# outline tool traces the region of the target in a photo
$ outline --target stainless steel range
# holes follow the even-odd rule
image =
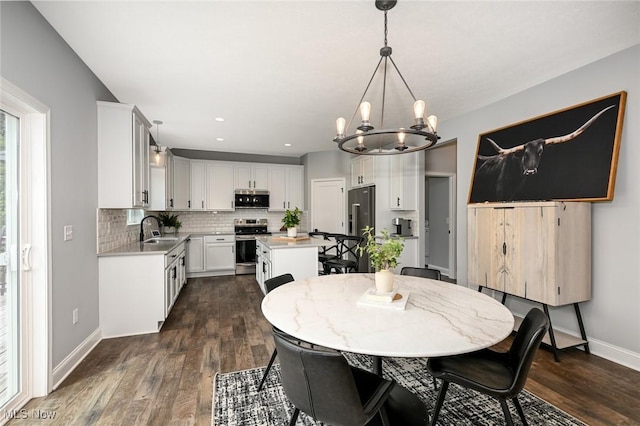
[[[236,274],[255,274],[256,262],[256,236],[271,235],[268,229],[267,219],[234,219],[234,228],[236,243]]]

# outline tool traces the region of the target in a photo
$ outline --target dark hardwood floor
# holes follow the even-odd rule
[[[154,334],[103,340],[56,390],[46,397],[32,400],[25,408],[30,415],[26,420],[14,419],[8,424],[105,425],[209,425],[211,421],[212,382],[216,372],[228,372],[266,365],[273,349],[270,327],[260,312],[261,294],[253,276],[190,279],[180,296],[161,332]],[[578,350],[568,350],[562,353],[560,363],[555,362],[550,351],[542,348],[538,353],[525,388],[590,425],[640,425],[640,373]],[[35,420],[31,415],[34,410],[56,412],[55,420]]]

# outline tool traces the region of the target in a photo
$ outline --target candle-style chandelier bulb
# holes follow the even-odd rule
[[[427,122],[430,128],[430,131],[434,133],[436,133],[437,129],[437,118],[435,115],[431,115],[427,118]]]
[[[343,138],[345,135],[346,122],[345,118],[341,117],[339,117],[336,121],[337,134],[337,138]]]
[[[371,125],[370,121],[371,103],[365,101],[360,104],[360,111],[362,120],[361,124],[357,129],[363,131],[367,131],[372,130],[375,128]]]
[[[364,144],[364,136],[362,136],[363,131],[361,130],[356,130],[356,134],[361,135],[357,137],[357,145],[355,148],[356,151],[361,152],[368,150]]]
[[[405,139],[406,135],[402,130],[405,130],[402,128],[398,130],[401,130],[398,134],[398,145],[394,148],[399,151],[403,151],[407,149],[408,148],[405,144]]]

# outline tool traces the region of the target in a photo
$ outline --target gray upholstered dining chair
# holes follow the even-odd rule
[[[350,366],[342,354],[332,349],[299,345],[294,339],[278,330],[274,330],[274,339],[280,359],[282,385],[287,398],[295,407],[289,425],[295,425],[300,410],[318,421],[336,426],[391,425],[405,426],[426,425],[428,421],[428,414],[425,404],[413,393],[391,380],[385,379],[368,371]]]
[[[273,277],[265,281],[264,283],[267,294],[268,293],[278,287],[287,283],[295,281],[292,275],[287,273],[279,276]],[[266,368],[258,388],[258,391],[261,391],[264,384],[277,355],[277,349],[274,349],[269,362]]]
[[[507,399],[511,399],[524,425],[527,425],[525,416],[517,397],[525,385],[534,356],[549,326],[549,321],[546,315],[539,309],[533,307],[524,318],[508,352],[497,352],[487,349],[461,355],[430,358],[427,364],[427,369],[432,376],[443,381],[437,399],[431,424],[435,425],[446,395],[449,384],[454,383],[498,399],[502,408],[507,425],[514,425],[507,403]]]

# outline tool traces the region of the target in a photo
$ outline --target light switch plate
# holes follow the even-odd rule
[[[73,226],[69,225],[65,225],[67,226],[64,226],[64,241],[69,241],[73,239]]]

